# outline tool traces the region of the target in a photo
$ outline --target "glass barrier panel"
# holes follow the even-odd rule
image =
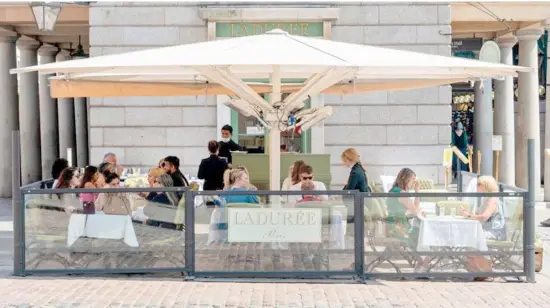
[[[344,271],[352,273],[354,269],[354,195],[331,194],[321,195],[310,195],[306,192],[302,195],[263,195],[258,192],[252,192],[248,195],[234,195],[232,191],[214,196],[201,196],[203,202],[195,210],[196,272],[298,272],[311,272]]]
[[[523,198],[506,196],[500,197],[484,197],[480,194],[479,198],[463,197],[446,197],[443,193],[440,197],[402,197],[394,196],[381,198],[365,197],[365,273],[426,273],[428,278],[430,273],[523,272]],[[489,214],[489,219],[485,220],[480,216],[485,213]]]
[[[184,232],[183,217],[184,199],[178,204],[179,197],[174,193],[158,193],[157,198],[145,198],[145,193],[122,193],[80,194],[27,194],[24,199],[25,265],[26,270],[58,269],[62,270],[79,269],[143,269],[184,267]],[[89,203],[80,200],[93,201]]]

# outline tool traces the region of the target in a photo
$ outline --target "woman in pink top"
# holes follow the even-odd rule
[[[86,168],[79,188],[86,188],[91,189],[98,188],[102,188],[105,184],[104,178],[102,174],[98,172],[98,168],[94,166],[87,166]],[[95,214],[95,201],[97,200],[99,193],[81,193],[79,196],[80,201],[83,203],[83,210],[84,214]]]

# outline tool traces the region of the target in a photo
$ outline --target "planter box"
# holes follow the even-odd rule
[[[535,248],[535,270],[536,272],[540,272],[542,269],[543,263],[543,259],[544,249],[542,248]]]

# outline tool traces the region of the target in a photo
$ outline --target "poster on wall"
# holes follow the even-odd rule
[[[288,208],[283,209],[261,208],[236,208],[228,207],[228,242],[255,243],[280,242],[307,243],[320,243],[322,240],[321,234],[322,220],[322,209],[310,209]]]

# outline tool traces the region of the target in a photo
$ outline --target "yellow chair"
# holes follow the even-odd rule
[[[434,183],[435,182],[431,179],[419,179],[417,178],[416,182],[419,184],[420,190],[433,190],[435,186]]]

